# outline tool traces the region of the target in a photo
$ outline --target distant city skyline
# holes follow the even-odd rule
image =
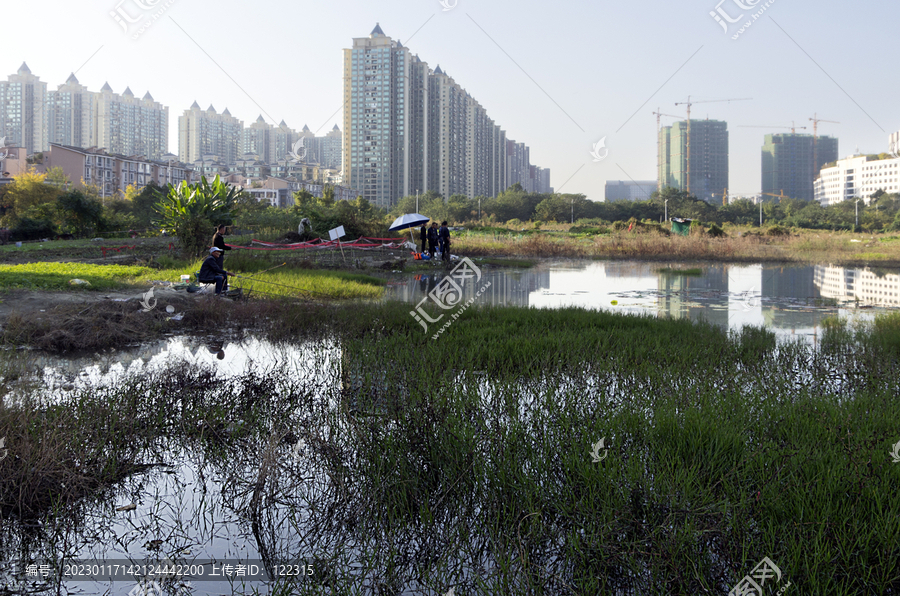
[[[709,118],[729,123],[729,192],[752,194],[760,191],[763,136],[794,124],[811,127],[812,116],[841,123],[819,125],[819,134],[839,138],[842,158],[855,151],[874,154],[887,150],[887,135],[900,129],[900,112],[892,102],[898,83],[875,58],[863,58],[862,41],[850,46],[837,40],[890,39],[900,13],[898,3],[878,0],[850,7],[830,1],[812,6],[775,2],[746,31],[715,20],[716,1],[650,6],[638,3],[550,4],[521,0],[512,11],[507,3],[460,3],[446,11],[439,2],[399,2],[388,4],[352,1],[308,6],[272,1],[253,7],[231,0],[223,0],[214,7],[188,2],[163,2],[144,14],[134,1],[88,0],[75,6],[60,0],[46,0],[38,5],[17,2],[4,7],[4,22],[17,25],[5,30],[0,76],[4,79],[24,62],[53,90],[74,73],[82,85],[98,91],[106,81],[119,94],[128,86],[141,98],[148,90],[156,101],[169,108],[168,152],[177,153],[177,116],[194,102],[228,109],[246,123],[262,115],[269,125],[286,122],[322,135],[342,122],[342,50],[375,22],[455,77],[513,137],[531,147],[531,162],[551,169],[556,191],[585,193],[591,200],[602,200],[606,180],[648,180],[656,177],[656,110],[684,118],[683,101],[752,97],[752,101],[694,105],[691,120]],[[265,50],[245,43],[249,30],[261,40],[284,40]],[[590,153],[594,144],[606,137],[607,158],[595,163]],[[735,18],[743,11],[727,0],[727,13]]]

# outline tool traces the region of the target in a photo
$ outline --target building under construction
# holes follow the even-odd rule
[[[823,165],[838,160],[838,138],[819,136],[814,142],[814,136],[809,134],[765,134],[765,143],[762,148],[762,171],[761,184],[762,192],[806,200],[814,200],[814,182]]]
[[[660,153],[658,179],[662,188],[669,186],[681,190],[687,191],[705,201],[712,203],[721,203],[723,194],[727,189],[729,177],[728,154],[728,134],[726,122],[714,120],[690,120],[690,143],[688,144],[688,123],[685,119],[660,129],[659,148]]]

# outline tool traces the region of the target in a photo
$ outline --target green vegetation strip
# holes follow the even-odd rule
[[[58,290],[113,290],[138,286],[145,287],[157,280],[179,281],[182,274],[189,275],[193,281],[200,268],[200,261],[192,264],[163,269],[135,266],[43,262],[15,265],[0,265],[0,289]],[[247,279],[231,278],[231,287],[242,287],[272,296],[306,296],[329,299],[377,298],[382,296],[384,281],[371,276],[342,272],[304,269],[281,269],[266,273],[238,273]],[[70,284],[74,278],[89,282],[89,286]]]

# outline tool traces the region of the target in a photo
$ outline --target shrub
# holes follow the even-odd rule
[[[785,236],[789,235],[789,231],[782,227],[777,225],[767,228],[766,235],[771,236]]]
[[[36,240],[46,238],[55,237],[57,232],[54,224],[48,220],[22,217],[10,231],[11,239],[15,241],[30,240]]]
[[[722,228],[715,224],[712,224],[706,232],[709,236],[716,237],[727,237],[727,234]]]

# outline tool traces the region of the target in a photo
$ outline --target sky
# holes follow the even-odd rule
[[[128,86],[139,97],[149,90],[155,100],[169,107],[169,151],[177,153],[177,119],[195,100],[204,108],[228,109],[247,126],[260,115],[273,126],[282,120],[298,131],[305,124],[320,136],[342,121],[342,50],[351,47],[353,37],[367,37],[376,24],[434,68],[438,65],[472,95],[510,138],[530,146],[531,164],[551,169],[551,184],[556,191],[582,193],[595,202],[603,200],[606,180],[656,180],[656,110],[663,112],[662,125],[685,118],[684,101],[693,100],[691,119],[716,119],[728,122],[730,149],[730,193],[751,194],[760,191],[760,151],[765,133],[789,132],[793,122],[812,133],[812,116],[840,123],[819,123],[819,133],[838,137],[840,156],[888,151],[888,134],[900,130],[899,81],[893,59],[900,5],[896,0],[872,0],[862,3],[767,0],[595,1],[477,0],[306,1],[258,0],[252,3],[233,0],[34,0],[4,3],[0,77],[15,73],[23,61],[54,90],[72,73],[93,92],[107,82],[119,94]],[[111,14],[119,11],[132,17],[160,15],[146,30],[129,23],[127,33]],[[710,12],[736,20],[726,31]],[[590,152],[601,139],[605,141],[597,160]],[[745,101],[717,102],[729,98],[753,98]],[[740,23],[753,23],[740,33]],[[746,128],[740,125],[784,128]]]

